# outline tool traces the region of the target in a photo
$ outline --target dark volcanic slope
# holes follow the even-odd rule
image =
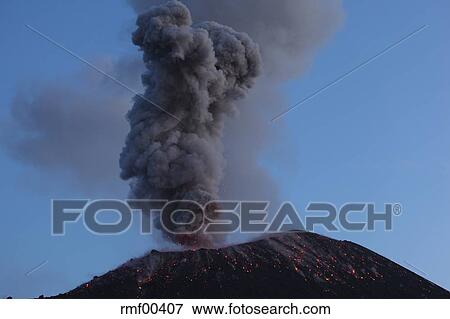
[[[255,242],[217,249],[177,252],[161,252],[153,251],[142,258],[131,260],[118,268],[67,293],[57,296],[59,298],[323,298],[450,298],[449,292],[391,261],[365,248],[347,241],[339,241],[311,233],[291,232]]]

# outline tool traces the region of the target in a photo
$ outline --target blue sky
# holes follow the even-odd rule
[[[411,264],[422,271],[421,275],[449,289],[450,235],[447,229],[450,222],[450,97],[448,88],[450,84],[450,46],[448,39],[450,2],[444,1],[379,1],[344,1],[345,20],[339,31],[320,51],[306,73],[297,79],[281,84],[284,96],[290,103],[296,103],[423,25],[428,28],[287,115],[273,125],[286,125],[284,143],[278,143],[264,153],[260,160],[276,181],[282,200],[292,200],[301,211],[310,201],[325,201],[340,204],[352,201],[371,201],[381,208],[384,202],[402,202],[404,213],[395,220],[393,232],[378,231],[357,233],[339,232],[330,234],[321,229],[316,230],[334,238],[351,240],[367,247],[413,270]],[[98,198],[109,194],[107,190],[88,191],[73,187],[63,179],[51,179],[35,167],[21,163],[0,149],[1,181],[3,204],[0,232],[1,261],[0,266],[0,296],[29,297],[55,294],[69,289],[120,264],[129,258],[140,255],[151,247],[151,239],[141,237],[134,228],[122,236],[106,237],[93,236],[79,225],[71,226],[69,235],[64,237],[50,237],[50,198]],[[77,73],[85,67],[80,63],[27,30],[23,24],[31,24],[91,61],[105,56],[115,58],[135,51],[129,39],[134,13],[123,0],[105,1],[33,1],[17,0],[0,3],[1,65],[3,80],[0,90],[0,122],[8,121],[10,104],[19,86],[52,81],[65,81],[68,75]],[[128,185],[117,180],[116,192],[126,194]],[[46,265],[27,276],[27,272],[45,261]]]

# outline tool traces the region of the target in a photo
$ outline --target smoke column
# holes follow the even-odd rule
[[[204,22],[193,25],[190,13],[186,6],[177,1],[171,1],[166,4],[152,8],[138,17],[137,22],[138,29],[133,33],[133,43],[141,48],[147,69],[141,78],[145,88],[145,99],[136,96],[135,102],[127,116],[131,128],[120,158],[121,177],[126,180],[131,180],[131,197],[140,199],[151,198],[172,200],[176,199],[191,200],[203,204],[218,197],[224,166],[222,139],[225,117],[236,112],[235,101],[245,96],[261,69],[261,60],[258,47],[246,34],[237,32],[229,27],[213,22]],[[168,234],[175,242],[185,245],[205,245],[207,240],[200,235],[194,236],[176,236]],[[171,116],[147,101],[152,101],[164,108]]]
[[[293,147],[302,147],[285,121],[269,124],[272,117],[290,106],[280,88],[286,80],[299,78],[311,65],[318,51],[338,30],[344,19],[342,0],[182,0],[190,9],[194,23],[201,21],[212,20],[247,33],[259,44],[264,67],[263,72],[246,98],[236,101],[240,114],[226,121],[223,141],[226,166],[219,194],[221,199],[246,200],[268,200],[274,203],[273,207],[277,207],[281,200],[277,194],[282,181],[260,163],[269,157],[270,163],[281,171],[292,171],[301,164],[285,154]],[[0,147],[8,156],[26,165],[30,171],[52,181],[46,185],[39,183],[40,190],[57,183],[88,197],[95,191],[95,198],[121,198],[126,189],[118,177],[118,158],[128,127],[124,115],[128,110],[132,94],[81,65],[79,70],[53,82],[43,81],[31,84],[19,83],[15,97],[9,104],[10,117],[0,123]],[[108,73],[139,92],[143,89],[139,77],[145,67],[136,49],[132,54],[112,59],[108,56],[86,57]],[[127,2],[137,14],[146,13],[152,6],[162,4],[165,0],[122,0]],[[251,239],[246,236],[235,234],[226,238],[236,243]],[[132,28],[127,26],[135,21],[134,14],[125,22],[127,38]],[[155,242],[156,231],[149,245],[168,245],[169,241]],[[299,97],[307,93],[299,86],[298,91]],[[302,112],[293,112],[290,117],[302,116]],[[28,188],[30,177],[26,177]],[[57,38],[64,44],[66,40]]]
[[[259,200],[271,202],[269,213],[278,207],[282,200],[295,200],[295,198],[280,198],[282,180],[276,173],[297,170],[301,164],[297,159],[286,155],[291,153],[291,148],[302,148],[306,145],[299,145],[294,131],[287,125],[287,121],[269,122],[273,117],[288,108],[292,102],[287,100],[286,94],[281,89],[287,80],[298,79],[306,70],[310,69],[317,53],[339,29],[344,19],[342,0],[182,0],[190,9],[194,23],[199,21],[212,20],[246,33],[259,45],[264,67],[260,76],[247,97],[236,102],[238,106],[239,114],[227,120],[223,139],[226,167],[220,190],[220,198],[234,200]],[[165,0],[127,0],[137,14],[142,13],[152,6],[160,4]],[[254,239],[252,235],[236,233],[226,238],[233,243],[243,242]],[[299,98],[309,93],[299,86],[296,93]],[[290,113],[289,118],[302,117],[303,113],[299,111]]]

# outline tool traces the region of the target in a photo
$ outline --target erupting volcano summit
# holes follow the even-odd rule
[[[92,280],[67,293],[57,296],[57,298],[450,298],[450,293],[444,289],[389,260],[363,247],[347,241],[338,241],[312,233],[291,232],[250,243],[216,249],[203,249],[195,251],[171,252],[163,252],[153,251],[143,257],[131,260],[118,268]]]

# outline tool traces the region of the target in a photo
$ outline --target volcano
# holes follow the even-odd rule
[[[348,241],[339,241],[316,234],[304,232],[288,232],[253,242],[216,249],[205,249],[176,252],[165,252],[153,251],[140,258],[132,259],[116,269],[94,279],[69,292],[56,296],[56,298],[249,298],[450,298],[450,292],[395,263],[361,246]]]

